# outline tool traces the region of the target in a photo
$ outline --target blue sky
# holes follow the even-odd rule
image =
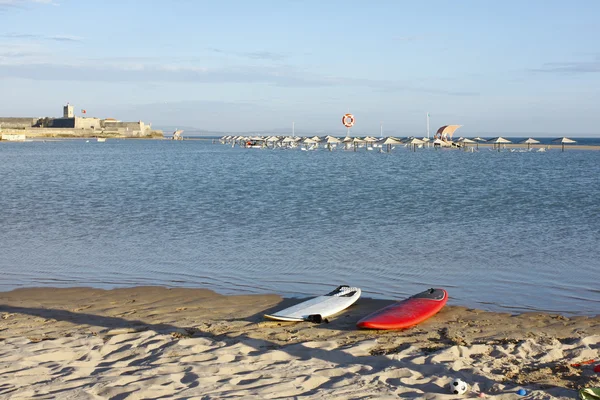
[[[349,110],[357,119],[351,134],[358,136],[379,133],[381,123],[386,134],[401,136],[426,134],[426,112],[431,114],[431,130],[446,124],[463,124],[462,135],[497,133],[518,137],[523,133],[579,136],[600,135],[600,46],[599,1],[530,0],[526,1],[441,1],[209,0],[0,0],[0,116],[60,116],[63,104],[69,102],[93,116],[152,122],[154,126],[189,127],[212,131],[247,131],[290,130],[295,121],[296,132],[345,134],[340,117]]]

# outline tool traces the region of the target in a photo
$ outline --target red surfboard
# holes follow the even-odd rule
[[[358,328],[377,329],[386,330],[407,328],[418,324],[431,317],[443,308],[448,299],[448,293],[443,289],[433,289],[433,288],[412,296],[405,300],[392,304],[377,311],[361,319],[357,324]]]

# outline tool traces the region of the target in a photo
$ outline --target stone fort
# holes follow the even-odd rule
[[[48,117],[38,118],[20,118],[8,117],[4,118],[0,117],[0,131],[8,133],[21,133],[30,136],[91,136],[138,137],[162,137],[162,131],[152,130],[151,124],[146,124],[140,120],[136,122],[124,122],[111,118],[102,119],[93,117],[86,117],[76,116],[74,110],[74,106],[70,104],[66,104],[63,108],[63,115],[59,118]]]

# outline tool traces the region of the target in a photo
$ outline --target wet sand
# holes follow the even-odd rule
[[[567,317],[555,314],[526,313],[522,314],[494,313],[457,306],[447,306],[430,320],[408,330],[383,332],[356,329],[355,324],[360,318],[394,301],[362,298],[352,307],[325,323],[284,323],[263,320],[263,315],[298,303],[302,299],[284,299],[276,295],[223,296],[206,289],[169,289],[158,287],[137,287],[124,289],[105,290],[86,288],[55,289],[51,288],[20,289],[0,294],[0,397],[20,399],[61,397],[130,399],[166,397],[170,398],[203,399],[231,397],[280,398],[299,396],[310,398],[450,398],[446,385],[456,376],[470,384],[469,398],[483,392],[488,398],[513,399],[518,389],[526,389],[531,399],[576,398],[576,388],[600,386],[600,375],[592,370],[600,359],[600,317]]]

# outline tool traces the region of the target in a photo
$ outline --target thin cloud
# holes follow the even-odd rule
[[[596,73],[600,72],[600,54],[595,54],[595,60],[589,61],[562,62],[552,63],[545,63],[540,68],[531,70],[535,72],[565,74],[583,74]]]
[[[39,55],[36,53],[31,52],[15,51],[3,51],[5,52],[0,51],[0,58],[22,58],[34,56]]]
[[[389,92],[416,92],[456,96],[473,96],[479,94],[474,92],[456,91],[439,88],[431,88],[414,86],[400,82],[357,78],[329,77],[301,70],[288,66],[269,67],[243,66],[227,68],[210,68],[198,66],[189,66],[174,64],[152,65],[141,63],[122,63],[104,64],[80,62],[69,64],[60,64],[39,62],[35,63],[4,62],[0,61],[0,76],[38,80],[57,81],[136,82],[183,82],[198,83],[259,84],[295,88],[346,87],[351,86],[369,88],[373,90]]]
[[[265,51],[259,51],[257,52],[241,53],[242,55],[252,59],[264,60],[277,61],[281,61],[287,58],[286,56],[282,54]]]
[[[278,61],[282,61],[288,58],[288,56],[284,54],[280,53],[265,51],[244,52],[240,52],[228,51],[222,49],[216,48],[209,48],[210,51],[221,54],[228,55],[257,60]]]
[[[25,8],[29,5],[34,4],[42,4],[58,6],[59,4],[52,0],[0,0],[0,11],[4,9],[4,10],[14,8]]]
[[[15,39],[40,40],[45,40],[61,42],[80,42],[83,40],[81,37],[69,35],[47,35],[35,34],[13,33],[8,34],[0,35],[0,37]]]

